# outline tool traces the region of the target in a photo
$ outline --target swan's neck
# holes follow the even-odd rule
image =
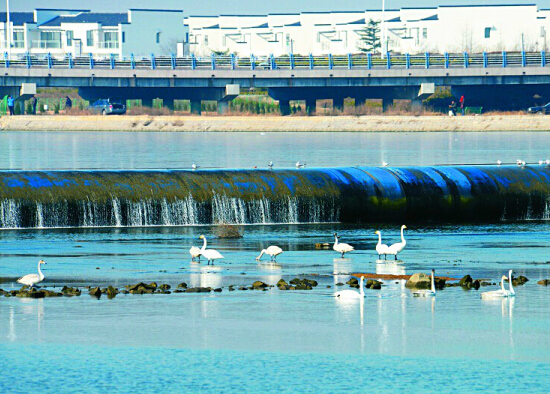
[[[338,238],[336,234],[335,237],[335,245],[338,245]]]
[[[434,274],[432,271],[431,278],[431,291],[435,293],[435,283]]]
[[[207,241],[205,237],[203,239],[203,246],[201,250],[204,251],[206,249],[207,245]]]
[[[266,249],[263,249],[260,254],[257,258],[258,260],[262,257],[265,252],[266,254]]]
[[[40,268],[41,264],[39,262],[38,265],[38,271],[40,279],[43,280],[44,278],[44,276],[41,270],[41,266]]]
[[[402,243],[404,243],[405,245],[406,241],[404,238],[404,228],[401,228],[401,239]]]
[[[378,233],[379,241],[378,240],[378,245],[377,246],[381,245],[381,233]]]
[[[360,295],[364,297],[364,278],[362,275],[360,282]]]
[[[513,288],[512,281],[512,275],[510,272],[509,277],[509,291],[513,294],[515,294],[515,292]]]

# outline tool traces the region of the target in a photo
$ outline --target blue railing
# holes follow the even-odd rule
[[[48,54],[41,56],[26,54],[22,56],[9,58],[7,52],[0,59],[0,68],[45,68],[54,69],[58,68],[119,69],[212,69],[248,70],[309,69],[346,69],[350,70],[361,69],[422,69],[437,68],[441,69],[460,68],[546,67],[549,63],[550,57],[544,50],[540,52],[520,52],[443,54],[428,53],[411,55],[389,53],[383,57],[377,54],[358,54],[306,56],[292,54],[287,56],[256,56],[242,57],[235,55],[213,55],[204,57],[193,55],[183,57],[169,56],[156,57],[153,53],[148,57],[137,57],[133,55],[122,57],[113,54],[101,57],[86,56],[80,57],[67,56],[60,58]]]

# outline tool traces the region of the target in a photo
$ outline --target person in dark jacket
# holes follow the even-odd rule
[[[72,108],[72,102],[70,98],[68,97],[70,96],[66,96],[66,99],[65,108],[68,109]]]
[[[37,99],[35,95],[33,95],[32,99],[31,97],[32,114],[32,115],[36,115]]]
[[[8,95],[7,100],[7,105],[9,110],[10,116],[13,116],[14,114],[14,109],[15,99],[10,95]]]
[[[455,101],[453,100],[449,106],[449,115],[452,116],[456,116],[456,112],[457,106]]]

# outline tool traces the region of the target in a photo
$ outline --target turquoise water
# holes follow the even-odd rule
[[[535,284],[539,279],[550,278],[550,221],[528,221],[467,225],[408,225],[405,235],[409,243],[397,262],[376,260],[374,231],[381,228],[384,242],[398,242],[398,227],[338,224],[243,226],[243,239],[219,239],[211,226],[133,228],[0,230],[0,289],[17,289],[16,277],[35,272],[38,259],[46,260],[44,287],[99,285],[119,287],[144,280],[177,285],[224,287],[221,293],[153,295],[119,295],[112,300],[88,297],[38,299],[0,298],[0,392],[133,392],[137,391],[200,392],[274,391],[289,392],[388,392],[411,391],[426,392],[509,391],[546,392],[550,379],[550,288]],[[231,138],[227,134],[3,133],[0,145],[0,168],[158,168],[184,167],[194,160],[205,166],[251,166],[274,154],[263,144],[260,135],[248,134]],[[462,134],[344,134],[318,134],[279,134],[272,142],[279,162],[312,161],[316,165],[376,164],[389,153],[399,165],[482,161],[488,158],[537,160],[549,151],[548,133]],[[480,298],[480,291],[495,290],[496,285],[468,291],[455,287],[441,290],[435,299],[415,299],[402,281],[385,281],[382,290],[367,290],[364,302],[337,302],[332,296],[338,282],[348,281],[351,273],[408,274],[428,271],[434,267],[437,274],[458,278],[466,274],[496,282],[509,268],[531,280],[517,289],[516,299],[487,301]],[[296,276],[316,279],[320,285],[310,291],[228,291],[228,285],[249,285],[258,279],[272,285],[282,278],[288,281]],[[206,234],[210,245],[226,257],[211,266],[190,262],[189,246],[200,245],[199,234]],[[315,242],[332,242],[334,230],[357,249],[343,259],[332,250],[315,250]],[[255,261],[260,249],[276,243],[285,250],[276,263]],[[199,161],[189,152],[200,146]],[[333,145],[341,155],[327,155]]]

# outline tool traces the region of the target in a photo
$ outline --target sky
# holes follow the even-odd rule
[[[31,11],[35,8],[65,8],[90,9],[96,12],[124,12],[130,8],[158,8],[183,10],[185,15],[251,14],[284,13],[306,11],[361,11],[367,9],[381,9],[382,0],[337,0],[288,0],[265,1],[251,0],[203,0],[199,1],[179,0],[91,0],[10,0],[10,11]],[[550,8],[550,0],[536,0],[530,1],[510,0],[386,0],[386,9],[395,9],[403,7],[433,7],[439,5],[520,4],[536,4],[541,8]],[[0,0],[0,11],[6,11],[6,0]]]

